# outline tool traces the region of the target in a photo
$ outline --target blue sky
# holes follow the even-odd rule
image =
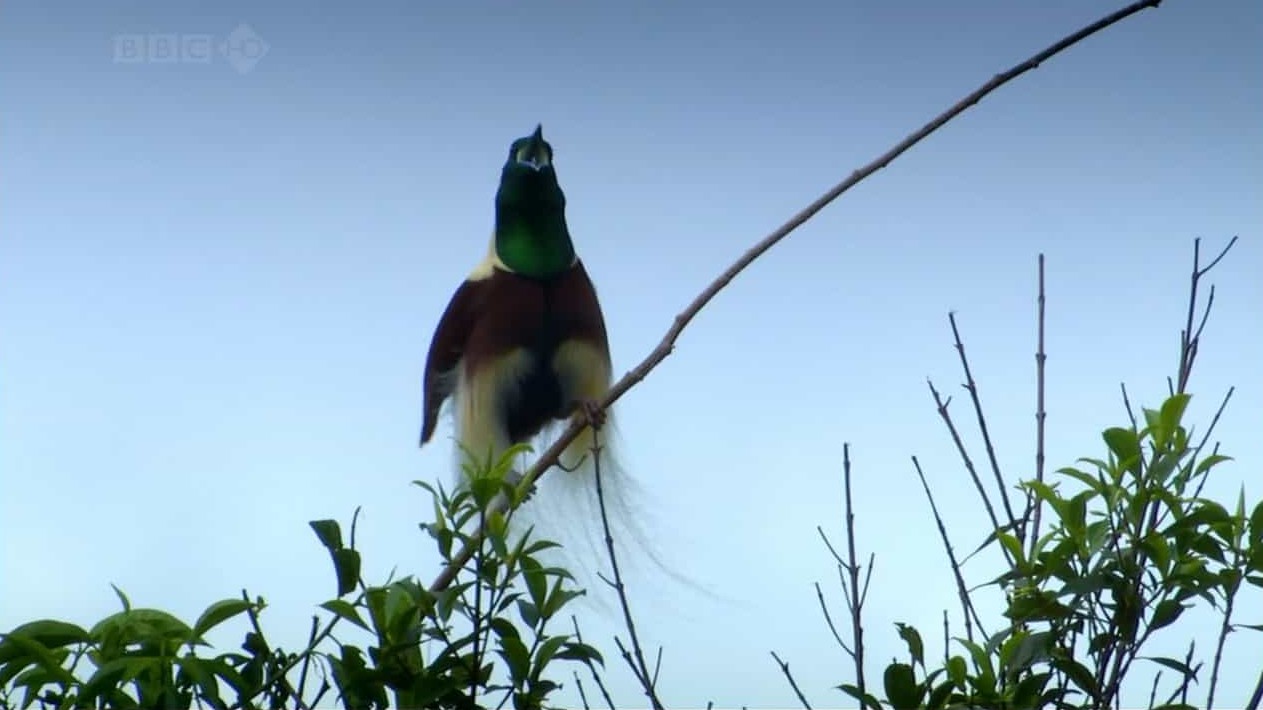
[[[370,6],[227,2],[4,3],[0,17],[0,560],[4,583],[0,629],[40,616],[91,622],[117,609],[111,581],[142,604],[188,616],[244,587],[270,600],[265,626],[288,646],[299,646],[314,606],[333,594],[329,562],[305,522],[364,510],[358,533],[370,581],[394,568],[432,578],[435,560],[416,526],[430,507],[411,479],[447,476],[447,443],[417,450],[425,347],[448,296],[486,249],[496,177],[508,143],[543,122],[569,201],[569,226],[602,297],[619,374],[647,355],[685,303],[742,250],[844,176],[996,73],[1114,7],[1096,2],[965,2],[728,4],[376,3]],[[1012,479],[1029,475],[1033,459],[1036,254],[1048,257],[1048,456],[1051,469],[1102,451],[1098,431],[1124,421],[1117,385],[1125,380],[1137,401],[1156,406],[1174,369],[1193,237],[1213,252],[1235,233],[1242,241],[1214,275],[1218,297],[1193,385],[1193,416],[1204,425],[1227,387],[1238,387],[1219,434],[1230,455],[1211,493],[1259,499],[1263,279],[1263,4],[1172,0],[1087,41],[996,94],[833,205],[739,277],[684,333],[674,354],[617,405],[626,464],[655,503],[655,538],[675,566],[725,599],[716,601],[643,574],[630,580],[647,642],[665,647],[660,691],[670,706],[791,706],[794,697],[767,653],[778,650],[816,706],[840,705],[849,665],[821,621],[812,582],[842,599],[815,525],[841,539],[841,441],[851,442],[861,549],[878,554],[866,620],[873,677],[900,648],[892,623],[911,622],[933,639],[955,593],[908,456],[922,460],[959,548],[987,533],[976,500],[925,389],[925,377],[960,395],[946,312],[956,310],[1004,467]],[[269,48],[255,64],[114,61],[134,35],[226,36],[244,22]],[[1257,669],[1241,658],[1258,640],[1236,636],[1218,699],[1225,708],[1243,705]],[[607,676],[622,705],[641,702],[629,674],[614,664]],[[613,653],[614,619],[591,615],[585,635]],[[1258,595],[1240,608],[1243,622],[1261,622]],[[980,583],[995,569],[985,560],[968,571]],[[1182,650],[1188,626],[1159,648]]]

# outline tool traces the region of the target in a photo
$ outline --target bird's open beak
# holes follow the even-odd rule
[[[529,142],[524,150],[517,158],[518,163],[527,165],[536,170],[546,167],[550,162],[548,154],[542,134],[542,124],[537,124],[536,128],[529,138]]]

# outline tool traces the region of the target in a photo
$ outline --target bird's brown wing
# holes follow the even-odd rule
[[[466,280],[456,290],[441,317],[431,342],[427,358],[424,377],[424,413],[420,442],[422,446],[430,440],[436,428],[440,409],[445,399],[452,394],[455,386],[454,371],[462,357],[476,316],[475,299],[478,283]]]

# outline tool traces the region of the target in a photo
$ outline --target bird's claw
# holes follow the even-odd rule
[[[591,399],[585,399],[579,401],[577,405],[579,411],[583,416],[586,423],[594,429],[599,429],[604,426],[606,419],[606,413],[597,400]]]

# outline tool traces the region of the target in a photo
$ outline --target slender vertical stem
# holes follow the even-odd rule
[[[1037,376],[1036,389],[1036,426],[1035,478],[1039,482],[1043,482],[1045,473],[1045,434],[1046,426],[1045,391],[1045,365],[1046,361],[1045,338],[1045,257],[1042,252],[1038,258],[1038,295],[1036,372]],[[1032,494],[1029,499],[1031,508],[1028,512],[1032,521],[1032,531],[1030,537],[1030,552],[1028,557],[1033,557],[1040,534],[1042,505],[1035,502],[1036,498]]]
[[[638,679],[647,698],[656,710],[665,710],[656,693],[655,684],[656,674],[650,672],[642,650],[619,566],[609,522],[602,483],[600,463],[602,447],[599,442],[598,427],[592,426],[593,437],[592,452],[595,483],[606,547],[608,552],[613,576],[612,581],[607,580],[616,591],[630,638],[634,657],[624,654]]]
[[[858,688],[862,696],[866,691],[864,668],[864,650],[862,616],[862,598],[859,583],[859,568],[857,560],[855,541],[855,518],[852,500],[852,488],[851,465],[849,454],[849,443],[843,443],[843,463],[846,516],[846,527],[849,565],[847,569],[850,581],[850,591],[852,598],[850,603],[853,633],[853,656]]]

